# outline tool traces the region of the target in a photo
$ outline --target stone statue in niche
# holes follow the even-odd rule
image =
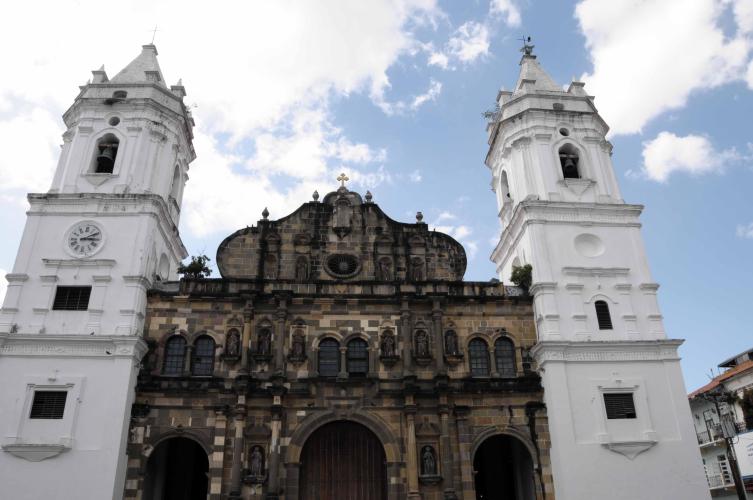
[[[393,279],[391,260],[388,258],[383,258],[378,261],[377,270],[377,279],[383,281],[389,281]]]
[[[253,446],[250,456],[249,463],[249,475],[254,478],[259,478],[263,477],[264,473],[264,458],[262,450],[260,446]]]
[[[305,339],[302,331],[298,330],[292,335],[292,342],[291,349],[290,358],[294,360],[303,360],[305,357]]]
[[[457,333],[453,330],[447,330],[445,334],[445,353],[448,355],[455,355],[459,354],[458,341]]]
[[[388,358],[396,356],[395,338],[391,331],[388,330],[383,333],[382,337],[381,346],[381,355]]]
[[[343,196],[340,196],[335,203],[333,218],[333,230],[341,239],[351,231],[352,217],[352,208],[347,198]]]
[[[296,267],[295,276],[297,281],[307,281],[309,277],[309,268],[307,259],[304,257],[298,257],[296,263]]]
[[[257,341],[257,354],[260,355],[265,356],[270,354],[271,335],[271,331],[267,328],[263,328],[259,333]]]
[[[426,358],[430,357],[429,344],[429,340],[426,331],[422,330],[418,330],[415,334],[416,352],[416,357],[421,358]]]
[[[415,282],[416,281],[425,281],[424,265],[423,260],[418,257],[414,257],[410,259],[410,280]]]
[[[437,476],[437,465],[436,456],[434,450],[431,446],[423,446],[421,453],[421,475],[426,476]]]
[[[240,333],[237,329],[233,328],[228,331],[226,338],[225,351],[225,356],[233,358],[240,356],[240,343],[241,345]]]
[[[277,258],[273,255],[266,255],[264,262],[264,279],[277,279]]]

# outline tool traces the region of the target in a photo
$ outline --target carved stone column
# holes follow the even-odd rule
[[[347,346],[340,346],[339,350],[340,356],[340,370],[338,374],[338,378],[343,379],[348,378],[347,365]]]
[[[275,356],[274,358],[275,374],[279,376],[284,376],[285,372],[284,355],[285,336],[287,313],[287,303],[285,297],[278,297],[277,319],[275,341]]]
[[[279,482],[280,470],[280,441],[282,417],[282,394],[275,394],[273,398],[271,428],[271,432],[269,450],[268,475],[268,487],[266,496],[266,500],[278,500],[280,492]]]
[[[251,348],[251,339],[253,335],[253,321],[254,315],[253,298],[248,297],[243,311],[244,323],[242,335],[241,350],[241,371],[245,372],[249,372],[249,352]]]
[[[407,441],[406,446],[408,495],[408,499],[421,499],[418,480],[418,470],[417,449],[415,433],[415,418],[416,408],[412,401],[412,397],[409,398],[410,403],[406,403],[405,411],[407,424],[407,428],[406,437]]]
[[[243,432],[245,427],[245,422],[247,411],[245,403],[245,396],[241,395],[233,412],[234,426],[233,458],[232,462],[231,475],[230,481],[231,483],[230,492],[228,498],[232,500],[241,499],[241,469],[244,440]]]
[[[412,335],[412,321],[409,302],[407,300],[402,302],[401,311],[401,318],[399,326],[400,330],[400,336],[403,341],[403,376],[413,376],[412,363],[412,346],[413,342]]]
[[[455,406],[455,416],[457,431],[459,454],[462,460],[460,466],[461,474],[460,497],[464,500],[475,500],[473,469],[473,457],[470,456],[470,448],[472,436],[468,424],[468,417],[469,409],[465,406]]]
[[[433,328],[435,337],[435,360],[438,375],[447,375],[444,358],[444,340],[442,324],[442,320],[443,314],[441,308],[441,302],[438,298],[433,300],[432,315]]]
[[[449,421],[449,416],[450,410],[446,402],[446,396],[443,396],[444,401],[440,403],[439,409],[440,419],[440,449],[444,490],[444,500],[457,500],[454,483],[454,469],[453,452],[450,438]]]

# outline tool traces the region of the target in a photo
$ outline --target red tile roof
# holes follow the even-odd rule
[[[687,397],[691,399],[699,395],[707,392],[719,386],[724,381],[734,376],[753,368],[753,360],[748,360],[728,370],[714,378],[707,384],[700,388],[692,392]]]

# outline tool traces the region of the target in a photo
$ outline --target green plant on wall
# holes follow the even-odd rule
[[[181,264],[178,266],[177,273],[183,275],[187,278],[206,278],[210,276],[212,271],[207,265],[207,264],[211,259],[205,255],[201,255],[197,256],[191,256],[191,260],[187,265]]]
[[[526,264],[522,266],[513,266],[511,276],[510,278],[511,282],[520,287],[527,292],[532,284],[532,267],[530,264]]]

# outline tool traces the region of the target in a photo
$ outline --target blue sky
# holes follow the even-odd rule
[[[169,85],[182,78],[197,121],[196,146],[199,158],[191,165],[180,229],[189,252],[214,257],[218,243],[237,228],[255,223],[266,206],[274,219],[286,215],[318,190],[322,195],[336,187],[337,173],[347,171],[352,189],[371,192],[384,210],[398,220],[411,221],[419,209],[428,223],[460,239],[470,256],[466,280],[487,280],[495,274],[488,257],[500,230],[489,173],[483,162],[487,147],[482,112],[493,106],[498,88],[516,83],[521,36],[532,35],[540,62],[560,85],[581,78],[612,130],[613,162],[626,202],[645,204],[643,233],[669,336],[687,339],[681,351],[688,390],[706,383],[709,369],[735,353],[753,347],[753,336],[743,313],[753,301],[753,209],[748,192],[753,183],[753,151],[750,120],[753,103],[753,5],[749,0],[624,0],[567,2],[507,0],[452,2],[417,0],[243,2],[241,6],[223,0],[194,6],[176,1],[120,3],[118,22],[102,22],[100,3],[86,0],[79,2],[49,2],[43,19],[34,13],[38,6],[14,5],[0,23],[0,39],[7,52],[0,96],[0,273],[11,269],[25,218],[25,193],[48,190],[64,129],[60,116],[92,71],[104,63],[110,77],[137,55],[156,23],[161,66]],[[34,23],[7,24],[14,19],[35,19]]]

